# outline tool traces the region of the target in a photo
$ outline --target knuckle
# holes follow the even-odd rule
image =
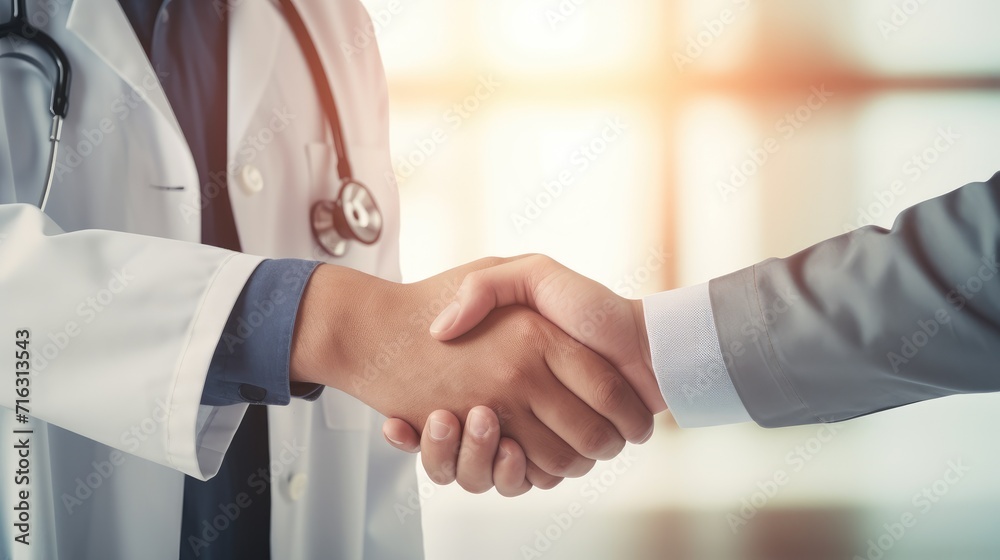
[[[547,255],[538,253],[533,253],[528,256],[534,266],[548,267],[554,264],[556,261]]]
[[[583,440],[584,452],[588,457],[603,458],[610,453],[614,455],[624,446],[624,442],[612,428],[602,425],[593,427],[586,432]]]
[[[515,420],[515,413],[512,407],[505,403],[499,402],[493,402],[489,406],[495,414],[499,422],[499,427],[502,434],[505,427],[509,426]]]
[[[465,276],[459,289],[459,293],[469,292],[474,293],[478,292],[481,288],[484,276],[484,270],[478,270],[469,273]]]
[[[477,260],[473,263],[476,268],[479,269],[491,268],[497,266],[506,262],[505,258],[493,256],[484,257]]]
[[[624,380],[618,375],[609,375],[598,384],[595,390],[596,405],[599,407],[599,411],[605,414],[618,412],[622,407],[628,394],[629,388]]]
[[[502,386],[515,388],[520,387],[531,377],[530,373],[523,367],[517,364],[509,363],[498,367],[497,375]],[[495,405],[490,407],[495,410],[502,421],[501,412],[497,407],[503,407],[508,414],[512,413],[507,405]]]
[[[555,452],[550,456],[547,466],[546,471],[555,477],[574,478],[582,476],[588,472],[592,468],[594,461],[583,457],[575,453],[569,452]]]
[[[572,472],[575,461],[575,457],[567,453],[558,452],[553,454],[548,458],[545,470],[552,475],[562,477],[568,476]]]
[[[507,319],[512,329],[519,334],[529,336],[539,333],[542,329],[541,323],[535,313],[526,311],[511,313]]]

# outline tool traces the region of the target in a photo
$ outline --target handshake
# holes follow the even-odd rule
[[[617,456],[627,442],[643,443],[653,431],[652,415],[667,409],[652,370],[641,301],[624,299],[600,284],[579,275],[542,255],[505,259],[483,259],[413,284],[397,284],[334,265],[320,265],[307,285],[298,314],[291,356],[290,380],[323,384],[352,395],[387,416],[383,435],[394,447],[411,452],[421,449],[425,469],[437,484],[457,482],[469,492],[484,492],[495,486],[503,496],[518,496],[533,487],[552,488],[563,478],[584,476],[597,461]]]

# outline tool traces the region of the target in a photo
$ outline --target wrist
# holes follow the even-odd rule
[[[644,380],[635,388],[640,397],[654,415],[668,409],[658,382],[653,368],[649,341],[644,312],[644,305],[642,299],[628,300],[631,307],[638,339],[638,346],[644,371]]]
[[[345,347],[348,336],[344,326],[353,324],[353,304],[358,301],[363,285],[357,277],[365,275],[347,268],[322,263],[315,270],[305,288],[300,302],[292,339],[289,374],[290,381],[320,384],[341,389],[349,382],[348,378],[355,367],[350,358],[353,354]]]

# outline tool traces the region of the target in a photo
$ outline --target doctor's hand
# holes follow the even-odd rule
[[[498,307],[517,304],[529,307],[540,313],[578,341],[587,345],[601,355],[620,371],[635,389],[649,410],[656,414],[667,408],[653,374],[641,301],[622,298],[604,286],[575,273],[549,258],[539,255],[530,255],[507,260],[498,266],[470,273],[464,280],[454,301],[439,316],[430,329],[432,336],[441,340],[450,340],[467,332]],[[455,434],[447,441],[435,441],[424,436],[422,440],[409,424],[399,419],[388,419],[383,428],[386,437],[396,448],[412,452],[423,449],[425,470],[436,473],[455,463],[457,480],[489,480],[492,465],[492,477],[500,494],[508,496],[522,493],[522,480],[517,479],[523,455],[516,441],[487,440],[475,434]],[[448,411],[435,411],[434,416],[438,421],[457,423],[457,419]]]
[[[634,391],[611,364],[524,306],[512,306],[493,313],[446,344],[425,335],[437,311],[453,298],[463,278],[477,270],[507,261],[488,258],[414,284],[395,284],[343,267],[323,264],[315,271],[302,297],[292,344],[291,380],[324,384],[352,395],[385,415],[400,419],[412,426],[429,426],[427,437],[447,438],[463,429],[459,422],[434,422],[430,413],[439,408],[466,419],[475,405],[485,405],[496,414],[488,416],[484,431],[491,437],[505,436],[517,441],[524,452],[526,477],[534,485],[551,486],[564,476],[583,476],[597,460],[614,457],[624,446],[624,441],[644,441],[652,430],[652,416]],[[440,470],[432,474],[444,482],[451,474]],[[470,421],[465,430],[479,430],[481,425]]]

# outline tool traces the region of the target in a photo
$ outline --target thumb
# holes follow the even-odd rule
[[[555,263],[546,257],[534,255],[514,260],[492,267],[470,273],[466,276],[457,292],[456,297],[437,317],[430,326],[431,335],[436,339],[444,341],[453,339],[464,334],[476,326],[493,310],[500,307],[517,304],[529,307],[536,311],[534,293],[539,280],[552,270],[550,266]]]
[[[390,445],[405,452],[414,453],[420,450],[420,435],[406,422],[397,418],[390,418],[385,420],[383,427],[383,436]]]

